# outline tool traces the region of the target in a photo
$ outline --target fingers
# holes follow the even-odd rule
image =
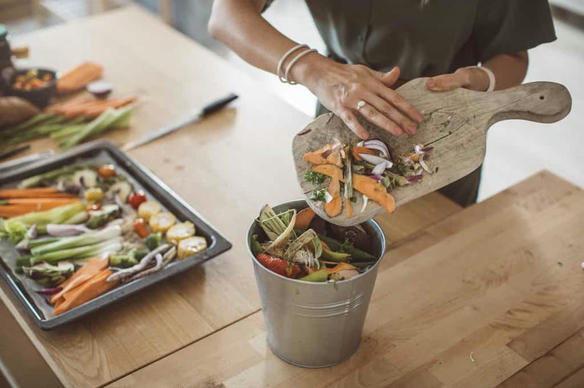
[[[377,126],[386,130],[393,135],[398,136],[403,134],[403,130],[392,120],[378,110],[371,104],[365,104],[360,110],[359,108],[359,113],[369,121]]]
[[[396,136],[398,136],[406,132],[413,135],[416,131],[416,124],[405,116],[395,107],[391,105],[382,98],[371,92],[366,89],[360,89],[358,93],[348,97],[344,102],[346,107],[352,110],[356,114],[363,116],[366,120]],[[360,101],[366,102],[361,108],[357,107]]]
[[[427,80],[426,85],[428,89],[435,91],[446,91],[455,89],[466,85],[467,79],[466,75],[462,72],[455,72],[457,73],[446,74],[433,77]]]
[[[371,74],[377,79],[385,85],[385,86],[390,87],[398,80],[400,75],[400,71],[399,67],[396,66],[390,71],[386,73],[381,72],[369,69]]]
[[[412,105],[402,97],[398,93],[382,84],[372,85],[374,91],[378,96],[382,98],[395,107],[399,110],[399,115],[404,116],[399,119],[398,122],[405,122],[408,116],[412,120],[419,123],[423,121],[423,117],[419,111]]]
[[[390,72],[386,73],[382,76],[381,81],[385,86],[390,87],[394,85],[397,80],[398,80],[400,75],[400,71],[399,67],[395,66]]]
[[[365,140],[369,138],[369,134],[365,128],[360,124],[356,117],[354,113],[349,109],[344,108],[337,114],[350,129],[361,139]]]
[[[404,132],[411,134],[415,134],[417,127],[416,123],[403,114],[395,107],[390,104],[382,98],[373,93],[369,93],[364,96],[364,101],[366,101],[374,107],[378,111],[390,120],[393,125],[389,127],[397,126],[399,130],[400,134]],[[392,133],[392,129],[383,127]]]

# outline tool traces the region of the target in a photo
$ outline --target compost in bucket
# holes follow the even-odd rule
[[[298,210],[293,207],[277,213],[268,205],[264,205],[257,222],[264,233],[251,235],[250,246],[255,257],[266,269],[285,277],[310,282],[320,282],[348,280],[366,271],[377,262],[378,258],[372,251],[373,237],[360,225],[348,227],[343,227],[328,223],[316,215],[314,211],[308,207]]]
[[[272,352],[285,361],[298,366],[315,368],[335,365],[349,358],[359,347],[363,326],[376,277],[378,265],[385,251],[385,237],[379,225],[373,220],[351,227],[340,227],[328,223],[314,214],[304,201],[293,201],[272,208],[266,205],[252,225],[247,235],[267,330],[267,341]]]

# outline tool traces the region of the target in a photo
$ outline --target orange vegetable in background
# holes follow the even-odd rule
[[[110,164],[105,164],[101,166],[100,166],[97,171],[100,177],[105,178],[110,178],[115,176],[116,174],[116,170],[114,165]]]
[[[58,315],[91,300],[113,288],[117,282],[113,281],[108,283],[107,279],[113,272],[108,269],[103,269],[96,273],[91,277],[62,295],[61,299],[55,304],[54,315]]]
[[[137,234],[142,238],[147,238],[150,233],[147,227],[145,220],[142,218],[136,218],[133,224],[133,228],[136,233]]]
[[[127,98],[107,99],[103,100],[99,99],[93,99],[89,100],[83,99],[74,99],[68,102],[52,105],[48,107],[45,111],[59,114],[65,116],[70,119],[80,117],[82,116],[88,119],[95,118],[110,108],[114,108],[115,109],[120,108],[136,101],[136,97],[125,97]]]
[[[78,202],[80,201],[76,198],[13,198],[15,199],[10,199],[0,202],[5,204],[0,205],[0,217],[5,218],[9,218],[23,215],[32,212],[42,211]]]
[[[92,276],[102,270],[107,268],[109,263],[107,259],[91,258],[78,270],[70,277],[65,281],[58,286],[64,288],[60,292],[54,295],[50,298],[50,302],[54,304],[58,303],[67,290],[71,288],[70,284],[74,282],[79,282],[79,280],[75,280],[80,277],[86,278],[86,275]]]
[[[70,93],[81,89],[91,82],[101,77],[103,73],[103,68],[101,65],[89,62],[85,62],[68,71],[57,80],[57,89],[59,93]]]
[[[30,188],[20,189],[16,188],[12,189],[4,189],[0,190],[0,198],[50,198],[77,198],[76,196],[68,193],[62,192],[52,187]]]

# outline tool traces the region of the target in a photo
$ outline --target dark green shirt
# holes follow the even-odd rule
[[[549,6],[547,0],[428,0],[424,6],[422,0],[306,0],[316,25],[332,56],[356,64],[363,64],[378,70],[387,71],[397,64],[401,70],[401,78],[408,79],[451,72],[460,67],[475,65],[499,54],[513,54],[556,39]]]

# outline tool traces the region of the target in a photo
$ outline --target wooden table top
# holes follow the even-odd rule
[[[308,370],[289,366],[273,356],[266,348],[264,327],[251,263],[245,245],[246,230],[264,202],[273,204],[300,197],[290,150],[292,136],[311,119],[256,86],[249,78],[197,44],[169,28],[138,7],[131,7],[22,36],[16,42],[30,45],[33,62],[64,70],[86,59],[103,63],[106,78],[115,84],[117,94],[139,94],[140,101],[131,128],[106,135],[118,144],[157,128],[219,96],[232,91],[241,95],[234,107],[130,153],[139,162],[151,169],[235,244],[232,250],[220,257],[107,308],[86,319],[53,331],[41,331],[28,317],[2,282],[0,296],[11,316],[18,323],[63,385],[76,387],[112,385],[185,386],[211,385],[248,386],[320,386],[332,383],[349,386],[409,385],[413,386],[476,385],[493,386],[508,379],[510,385],[545,377],[550,382],[583,382],[584,310],[580,302],[584,284],[579,264],[583,258],[584,192],[548,173],[542,173],[474,207],[464,210],[438,194],[431,194],[378,219],[391,242],[391,251],[382,264],[367,318],[363,343],[355,356],[340,366],[319,370]],[[54,146],[49,140],[34,142],[33,152]]]

